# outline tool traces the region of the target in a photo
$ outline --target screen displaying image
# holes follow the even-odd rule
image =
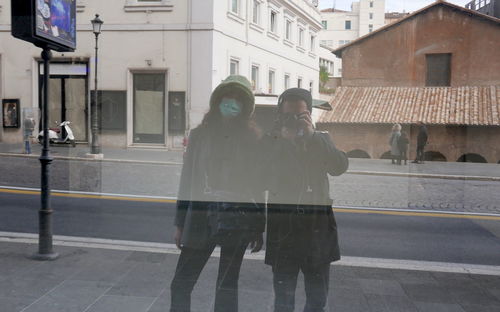
[[[36,33],[37,35],[64,45],[74,46],[76,42],[76,35],[75,0],[36,0]]]

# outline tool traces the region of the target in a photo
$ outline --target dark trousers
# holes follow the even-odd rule
[[[306,303],[303,312],[323,312],[327,301],[329,285],[330,263],[314,266],[291,261],[286,261],[273,265],[273,283],[275,295],[274,312],[293,312],[295,304],[295,293],[299,271],[302,271],[304,278],[304,283],[306,295]]]
[[[189,312],[190,308],[192,291],[200,275],[203,268],[206,264],[215,247],[215,244],[207,244],[206,248],[199,249],[183,248],[178,261],[175,274],[171,284],[171,312]],[[215,302],[214,312],[220,312],[225,311],[230,312],[234,312],[238,311],[238,282],[240,269],[245,251],[248,245],[248,242],[222,246],[216,287]]]
[[[407,162],[408,157],[407,154],[407,149],[403,150],[400,150],[400,154],[398,160],[398,164],[401,165],[403,160],[404,160],[405,165]]]
[[[418,162],[423,162],[424,160],[424,150],[425,146],[423,146],[417,145],[416,155],[417,153],[416,160]]]

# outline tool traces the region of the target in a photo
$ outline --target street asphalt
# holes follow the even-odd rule
[[[374,213],[359,213],[355,212],[336,212],[342,253],[347,256],[374,258],[432,261],[492,265],[500,266],[500,217],[484,217],[484,219],[470,219],[462,215],[437,216],[433,215],[411,216],[395,212],[391,215]],[[81,197],[75,195],[71,197],[59,196],[52,196],[54,231],[55,235],[102,238],[148,242],[173,243],[173,219],[175,211],[174,204],[167,202],[153,202],[133,200],[118,200]],[[2,205],[0,212],[0,231],[9,232],[36,233],[39,202],[39,196],[35,195],[0,192],[0,201]]]

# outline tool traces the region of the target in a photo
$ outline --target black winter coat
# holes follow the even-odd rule
[[[265,263],[271,265],[278,265],[281,260],[292,259],[297,261],[314,265],[329,263],[340,259],[337,228],[330,197],[328,174],[335,176],[343,174],[348,168],[348,159],[345,153],[335,147],[328,133],[316,131],[308,141],[297,144],[277,136],[269,135],[265,136],[262,141],[264,160],[261,162],[265,165],[264,175],[265,187],[269,192],[267,222],[267,241]]]
[[[417,146],[422,147],[423,147],[427,144],[428,138],[428,132],[426,126],[425,127],[424,125],[420,127],[419,132],[417,138]]]
[[[263,203],[263,198],[259,198],[257,176],[254,169],[257,163],[257,157],[258,139],[250,134],[240,134],[233,132],[229,134],[222,133],[211,133],[207,128],[199,127],[191,131],[182,169],[176,211],[175,226],[183,228],[182,245],[191,248],[203,248],[210,242],[211,232],[208,217],[207,202],[214,199],[207,192],[207,186],[213,191],[227,191],[242,197],[236,202],[247,202],[254,201]],[[262,210],[254,217],[256,234],[263,233],[265,225],[264,206],[261,204]]]

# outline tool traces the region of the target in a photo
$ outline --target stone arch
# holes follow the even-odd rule
[[[447,158],[442,153],[434,151],[428,151],[424,153],[424,159],[427,161],[438,161],[447,162]]]
[[[391,159],[394,157],[391,155],[391,151],[388,151],[384,153],[380,156],[380,159]]]
[[[371,158],[369,154],[365,151],[360,149],[356,149],[348,152],[347,155],[350,158],[356,158],[369,159]]]
[[[487,161],[484,157],[479,154],[473,153],[466,153],[459,157],[460,158],[456,161],[458,162],[462,162],[481,163],[487,163]]]

